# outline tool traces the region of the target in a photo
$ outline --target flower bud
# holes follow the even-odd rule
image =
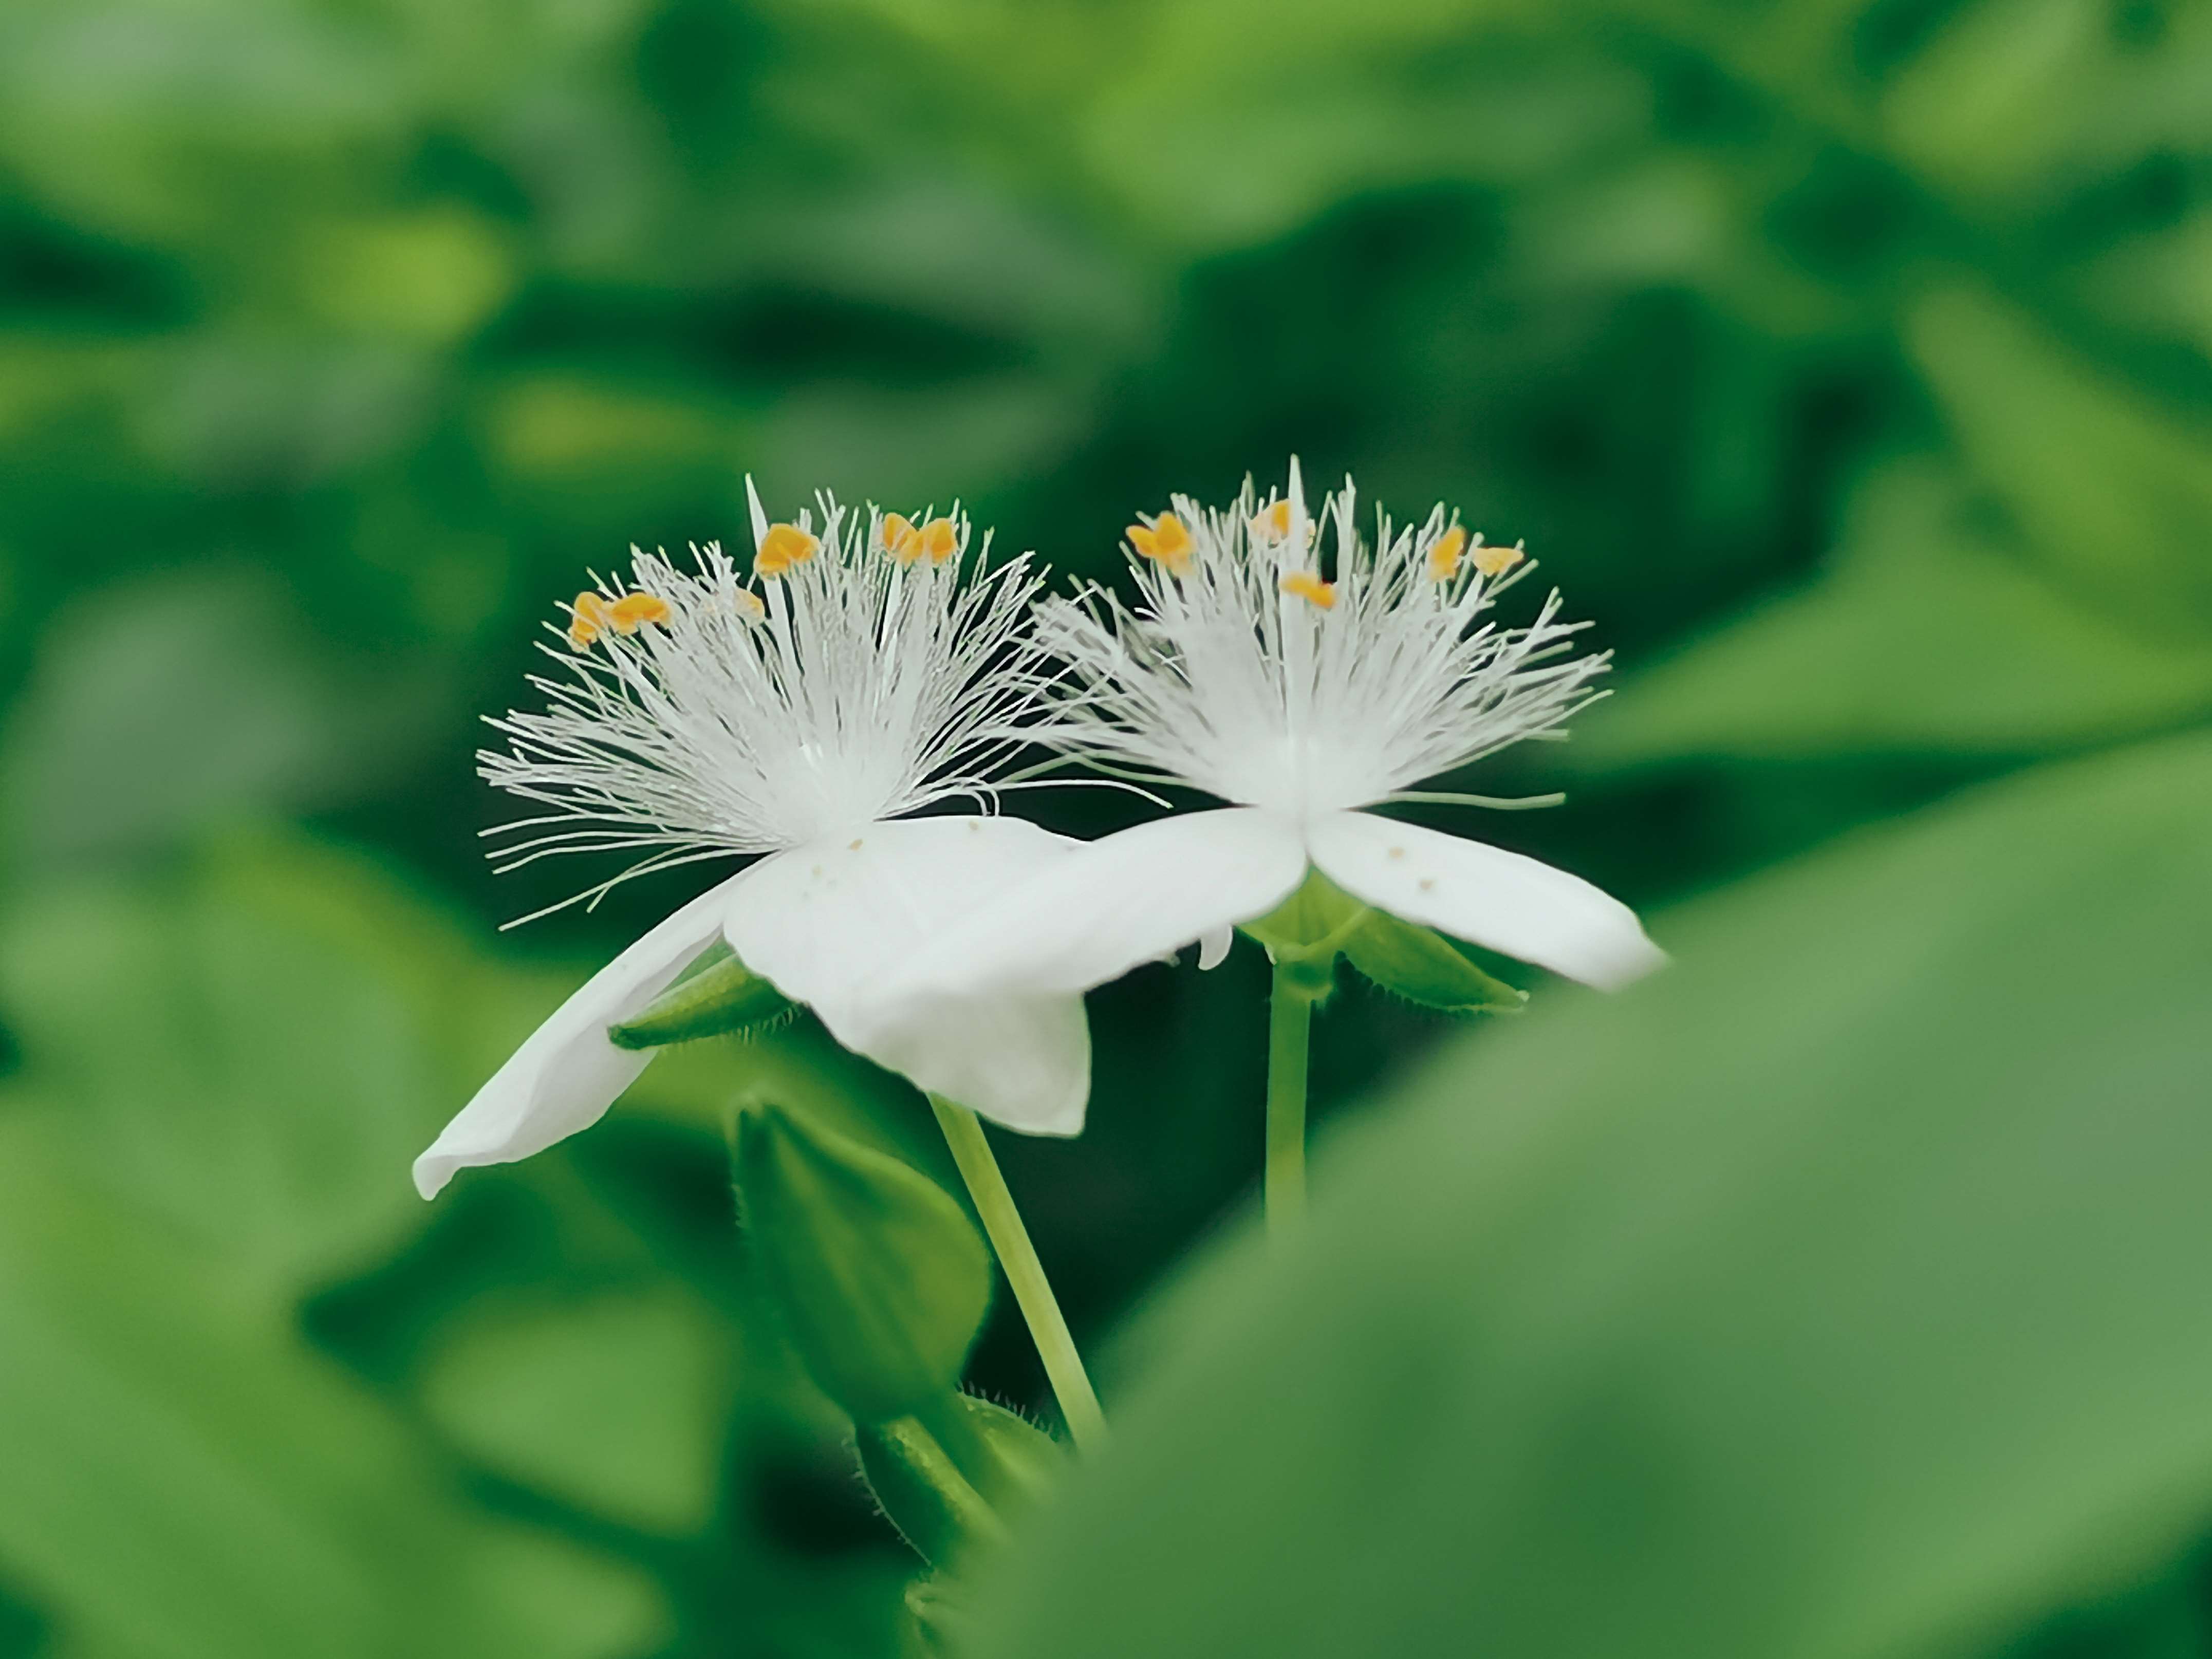
[[[1521,1012],[1528,994],[1484,972],[1445,939],[1431,929],[1371,909],[1342,939],[1342,952],[1359,974],[1382,988],[1421,1006],[1462,1014]]]
[[[986,1246],[964,1211],[933,1182],[899,1161],[774,1105],[741,1111],[733,1131],[736,1173],[750,1245],[800,1359],[822,1389],[862,1425],[932,1411],[957,1389],[967,1355],[988,1309],[994,1274]]]
[[[917,1417],[907,1416],[880,1423],[855,1425],[855,1446],[864,1477],[882,1510],[913,1548],[933,1566],[945,1564],[965,1546],[977,1541],[1000,1542],[1006,1537],[1006,1528],[992,1507],[957,1466],[936,1436]]]
[[[751,973],[726,945],[719,945],[696,969],[631,1019],[609,1028],[609,1038],[617,1048],[644,1049],[725,1033],[755,1031],[792,1012],[797,1006],[765,979]]]

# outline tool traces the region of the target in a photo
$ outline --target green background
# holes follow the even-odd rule
[[[1132,512],[1304,466],[1416,515],[1442,497],[1498,541],[1525,539],[1620,667],[1570,744],[1499,757],[1457,781],[1491,794],[1568,789],[1556,812],[1425,820],[1543,855],[1635,902],[1679,966],[1616,1000],[1489,963],[1535,993],[1529,1014],[1458,1030],[1349,982],[1316,1021],[1315,1230],[1271,1261],[1246,1227],[1258,1166],[1265,960],[1145,969],[1091,998],[1099,1061],[1089,1133],[999,1149],[1119,1423],[1116,1448],[978,1589],[978,1650],[1006,1655],[2212,1653],[2212,9],[2195,0],[3,0],[0,70],[0,1656],[634,1656],[891,1654],[908,1558],[852,1479],[842,1420],[798,1373],[732,1228],[719,1115],[739,1087],[769,1094],[951,1175],[922,1103],[802,1024],[767,1043],[672,1054],[591,1133],[422,1205],[406,1164],[540,1015],[692,887],[659,878],[512,934],[495,927],[586,884],[581,865],[492,878],[476,837],[502,810],[471,773],[481,716],[520,700],[538,625],[629,546],[740,537],[744,471],[786,508],[820,486],[902,508],[953,498],[1061,571],[1108,576]],[[1004,1298],[970,1365],[975,1385],[1042,1411],[1042,1378]],[[1124,808],[1076,791],[1031,799],[1054,828],[1097,834]]]

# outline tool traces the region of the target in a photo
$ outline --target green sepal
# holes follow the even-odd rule
[[[718,943],[675,984],[633,1018],[609,1028],[609,1038],[617,1048],[643,1049],[728,1033],[755,1032],[794,1013],[798,1006],[765,979],[750,972],[726,944]]]
[[[1276,986],[1312,1002],[1324,1001],[1334,988],[1334,963],[1344,944],[1370,913],[1367,908],[1345,893],[1316,870],[1310,869],[1303,884],[1272,913],[1241,926],[1241,930],[1263,945],[1276,967]]]
[[[775,1105],[757,1105],[741,1111],[732,1129],[737,1182],[749,1244],[799,1357],[824,1393],[863,1425],[931,1412],[953,1394],[988,1308],[994,1282],[991,1257],[966,1212],[936,1183],[902,1163]]]
[[[1013,1514],[1046,1496],[1066,1474],[1070,1462],[1066,1449],[1053,1437],[1018,1413],[981,1398],[963,1393],[936,1419],[939,1437],[975,1488],[1000,1512]]]
[[[855,1447],[863,1475],[881,1510],[910,1546],[932,1565],[940,1565],[956,1557],[963,1547],[979,1541],[1002,1542],[1007,1533],[997,1513],[956,1462],[935,1434],[916,1416],[906,1416],[879,1423],[855,1425]]]
[[[1461,1014],[1522,1012],[1528,994],[1485,972],[1434,930],[1371,909],[1342,941],[1342,952],[1358,973],[1383,988],[1421,1006]]]
[[[970,1613],[967,1598],[957,1584],[939,1574],[909,1582],[903,1597],[908,1622],[904,1650],[915,1659],[945,1659],[965,1650],[965,1638]]]
[[[1261,943],[1277,963],[1319,960],[1326,963],[1338,952],[1341,941],[1367,913],[1367,908],[1328,881],[1318,870],[1310,869],[1304,882],[1276,909],[1260,918],[1241,924],[1241,930]]]

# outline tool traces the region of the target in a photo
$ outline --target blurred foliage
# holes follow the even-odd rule
[[[1146,1340],[1162,1364],[1121,1417],[1122,1449],[997,1586],[1008,1610],[987,1655],[1332,1656],[1349,1653],[1740,1656],[1993,1652],[2073,1601],[2108,1602],[2169,1576],[2212,1511],[2212,1334],[2201,1300],[2212,1267],[2203,1009],[2212,989],[2211,739],[2197,734],[2007,782],[1675,912],[1679,965],[1636,996],[1559,998],[1496,1041],[1455,1043],[1395,1106],[1344,1134],[1310,1234],[1291,1260],[1254,1242],[1182,1292]],[[2212,1632],[2204,1587],[2184,1581],[2155,1596],[2164,1635],[2097,1644],[2095,1651],[2203,1653]]]
[[[950,500],[1067,571],[1105,574],[1131,509],[1304,460],[1406,510],[1444,495],[1497,539],[1527,538],[1624,670],[1571,744],[1489,763],[1484,792],[1570,788],[1566,809],[1462,823],[1680,913],[1680,983],[1474,1034],[1346,1156],[1338,1239],[1390,1219],[1294,1321],[1285,1274],[1249,1265],[1251,1352],[1209,1336],[1136,1400],[1123,1467],[1078,1504],[1117,1562],[1129,1505],[1216,1420],[1231,1483],[1187,1518],[1375,1534],[1360,1567],[1300,1563],[1304,1632],[1399,1596],[1398,1651],[1506,1638],[1549,1595],[1626,1649],[1709,1591],[1695,1650],[2203,1651],[2202,1446],[2126,1383],[2203,1385],[2184,1287],[2206,1266],[2180,1203],[2212,1170],[2179,1097],[2204,966],[2174,931],[2202,893],[2202,754],[2172,738],[2212,712],[2212,14],[2193,0],[1598,0],[1257,5],[1251,0],[13,0],[0,10],[0,1656],[884,1654],[911,1561],[851,1477],[844,1419],[805,1380],[736,1237],[719,1121],[733,1092],[772,1098],[951,1182],[922,1103],[801,1024],[671,1052],[591,1135],[419,1206],[406,1161],[567,986],[683,895],[667,880],[499,940],[491,929],[585,884],[544,866],[494,885],[473,834],[501,812],[469,770],[481,715],[520,698],[537,624],[627,547],[737,535],[744,469],[769,495]],[[1090,1133],[1000,1147],[1081,1336],[1093,1340],[1238,1200],[1257,1170],[1264,969],[1248,946],[1213,975],[1149,969],[1092,999],[1100,1061]],[[1441,1021],[1355,988],[1319,1020],[1314,1076],[1324,1118],[1432,1044]],[[1255,1435],[1374,1384],[1328,1431],[1379,1471],[1371,1490],[1329,1465],[1247,1480]],[[1413,1587],[1417,1528],[1516,1553],[1521,1601]],[[970,1362],[975,1383],[1034,1407],[1042,1380],[1003,1307]],[[1205,1280],[1125,1351],[1131,1379],[1212,1316]],[[1192,1642],[1213,1613],[1119,1583],[1117,1613]],[[1324,1334],[1346,1364],[1282,1395],[1258,1364]],[[1591,1532],[1612,1480],[1686,1509]],[[1062,1544],[1049,1582],[1073,1609],[1117,1588]],[[1079,791],[1042,806],[1057,828],[1093,834],[1125,808]],[[1466,1479],[1446,1527],[1382,1474]],[[1849,1376],[1881,1383],[1846,1401],[1810,1371],[1824,1328]],[[1449,1223],[1387,1194],[1389,1165],[1421,1174]],[[1773,1569],[1714,1575],[1730,1540]],[[1900,814],[1879,848],[1828,844]],[[1867,1532],[1877,1496],[1915,1524]]]

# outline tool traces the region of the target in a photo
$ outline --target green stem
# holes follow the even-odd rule
[[[1077,1348],[978,1119],[970,1109],[933,1094],[931,1103],[951,1152],[1032,1336],[1069,1430],[1079,1449],[1088,1452],[1103,1445],[1105,1420]]]
[[[1289,1237],[1302,1222],[1305,1203],[1305,1129],[1311,1001],[1279,963],[1275,965],[1270,1005],[1269,1056],[1266,1114],[1265,1212],[1271,1237]]]

